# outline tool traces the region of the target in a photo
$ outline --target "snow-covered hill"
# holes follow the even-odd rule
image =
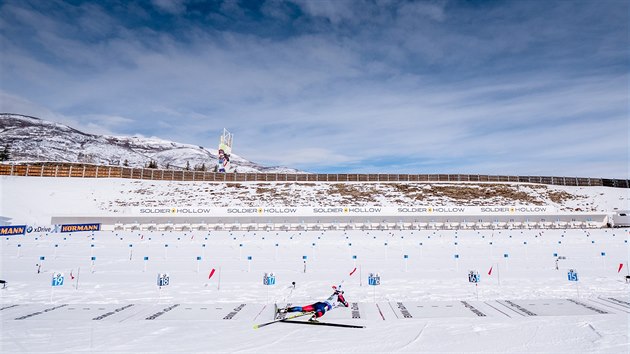
[[[405,207],[417,205],[446,206],[540,205],[550,206],[561,212],[598,212],[611,213],[617,209],[627,210],[628,198],[625,189],[605,187],[579,187],[510,183],[330,183],[319,182],[311,183],[262,182],[226,183],[131,180],[127,179],[53,178],[0,176],[0,189],[2,196],[0,207],[0,225],[25,223],[48,224],[54,215],[120,215],[135,207],[180,207],[195,206],[216,207],[249,207],[360,206]],[[67,203],[59,204],[60,197]]]
[[[113,165],[121,165],[126,161],[130,167],[144,167],[152,160],[157,162],[159,168],[184,168],[188,163],[191,169],[203,165],[210,171],[217,163],[218,154],[216,150],[194,145],[178,143],[153,137],[149,138],[134,136],[104,136],[85,133],[65,125],[19,114],[1,113],[0,118],[0,141],[3,145],[8,144],[10,148],[11,161],[49,161],[80,162]],[[231,166],[241,173],[267,172],[272,173],[300,173],[300,171],[285,167],[267,167],[247,160],[237,155],[231,154]]]

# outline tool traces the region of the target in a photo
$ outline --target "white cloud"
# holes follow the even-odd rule
[[[422,21],[425,17],[437,21],[441,21],[445,20],[444,3],[443,1],[439,3],[421,2],[404,2],[397,7],[397,12],[400,17],[405,17],[411,21]]]
[[[266,2],[261,10],[288,33],[258,34],[256,24],[241,8],[222,9],[241,19],[236,29],[207,28],[178,17],[176,33],[161,32],[159,26],[131,28],[114,15],[95,8],[99,21],[91,26],[79,21],[77,26],[101,39],[95,43],[80,36],[68,35],[78,27],[53,20],[31,8],[11,4],[3,6],[3,13],[14,15],[17,29],[41,22],[43,28],[28,40],[37,50],[21,42],[17,32],[0,34],[2,49],[4,107],[85,128],[117,134],[140,134],[207,146],[215,142],[224,126],[236,134],[235,153],[258,162],[309,169],[344,168],[389,168],[390,164],[408,172],[429,166],[434,171],[464,172],[488,169],[504,174],[552,171],[569,171],[579,165],[583,175],[597,176],[604,170],[617,177],[628,173],[627,96],[627,53],[616,46],[621,40],[607,26],[583,13],[558,23],[558,8],[550,8],[551,15],[508,18],[515,15],[500,5],[476,18],[462,18],[462,10],[453,11],[442,2],[406,2],[389,9],[379,2],[326,1],[296,1],[308,18],[294,18],[288,3]],[[168,2],[166,6],[176,6],[170,13],[186,10],[183,2]],[[610,167],[603,169],[599,157],[605,155]],[[602,49],[584,53],[582,47]],[[572,30],[591,31],[573,36]],[[582,26],[589,21],[597,23],[589,27]],[[597,33],[606,35],[600,43]]]
[[[185,0],[151,0],[152,4],[161,11],[171,14],[175,15],[179,15],[185,12],[186,8],[185,4]]]
[[[347,1],[325,0],[314,1],[304,0],[290,0],[299,5],[304,12],[311,16],[323,18],[334,24],[339,24],[345,21],[353,21],[357,17],[357,13],[365,4],[361,1]]]

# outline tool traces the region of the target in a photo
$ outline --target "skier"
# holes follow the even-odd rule
[[[317,302],[311,305],[290,307],[278,310],[279,313],[296,312],[314,312],[312,316],[308,321],[317,322],[317,318],[321,317],[328,311],[336,307],[348,307],[349,305],[342,294],[345,293],[333,285],[334,293],[330,296],[323,302]]]

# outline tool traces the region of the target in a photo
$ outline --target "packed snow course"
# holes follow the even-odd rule
[[[552,230],[450,230],[270,232],[136,232],[36,233],[1,238],[1,278],[9,283],[1,292],[0,352],[6,353],[21,352],[430,352],[595,352],[616,353],[629,352],[630,285],[625,282],[628,266],[628,229]],[[324,316],[322,322],[362,325],[367,328],[356,329],[276,323],[256,330],[253,325],[273,320],[274,304],[304,305],[323,300],[332,293],[331,286],[340,284],[351,307],[334,309]],[[368,286],[368,273],[380,273],[381,286]],[[52,274],[64,273],[64,285],[52,287]],[[169,286],[157,287],[158,273],[169,274]],[[263,274],[274,272],[276,285],[263,285]],[[481,275],[478,285],[468,282],[471,269]],[[567,279],[570,268],[577,273],[578,282]]]

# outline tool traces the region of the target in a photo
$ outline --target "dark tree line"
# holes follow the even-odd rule
[[[10,155],[10,148],[9,144],[5,144],[5,145],[0,152],[0,161],[6,161],[10,160],[11,156]]]
[[[187,171],[193,170],[194,171],[207,171],[207,167],[205,163],[195,165],[195,166],[191,168],[190,162],[187,161],[184,170]],[[146,168],[151,168],[156,169],[158,168],[158,164],[155,160],[151,160],[146,164]],[[164,166],[166,170],[171,169],[171,167],[170,163],[168,163]]]

